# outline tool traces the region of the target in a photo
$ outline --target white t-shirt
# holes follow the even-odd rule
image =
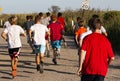
[[[92,33],[91,29],[90,31],[89,29],[88,31],[80,35],[80,39],[82,39],[82,40],[88,35]]]
[[[102,26],[101,25],[100,33],[105,33],[106,31],[106,29]],[[90,30],[89,25],[87,28],[87,31]]]
[[[7,34],[8,38],[8,48],[13,48],[22,47],[21,41],[20,38],[20,34],[24,34],[24,30],[22,29],[23,28],[17,25],[12,25],[7,28],[5,28],[4,32]]]
[[[8,22],[10,21],[6,21],[4,24],[4,28],[5,26],[6,28],[12,25]]]
[[[48,32],[48,28],[44,25],[40,24],[34,24],[33,27],[32,25],[30,29],[34,32],[34,38],[33,36],[34,41],[34,45],[45,45],[46,44],[45,37],[46,32]]]
[[[51,19],[49,18],[51,17],[47,17],[42,20],[42,24],[48,26]]]
[[[80,39],[82,39],[83,40],[85,36],[86,36],[92,33],[92,32],[89,28],[88,26],[87,28],[87,32],[83,33],[80,37]],[[102,26],[101,25],[100,33],[102,33],[106,32],[105,28]]]
[[[101,29],[101,33],[105,33],[106,31],[106,30],[102,25],[100,31]]]

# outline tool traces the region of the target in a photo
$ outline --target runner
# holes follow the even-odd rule
[[[57,21],[60,22],[64,30],[65,33],[65,20],[62,16],[62,13],[60,11],[57,15]],[[64,44],[65,47],[67,47],[67,45],[64,35],[62,37]]]
[[[78,49],[78,54],[79,56],[80,48],[80,36],[84,33],[86,32],[86,28],[84,26],[84,21],[82,20],[78,22],[78,28],[79,26],[78,30],[76,30],[75,34],[75,38]]]
[[[31,27],[29,32],[29,36],[31,40],[32,41],[33,41],[35,50],[36,58],[35,56],[36,66],[37,71],[40,71],[40,73],[43,73],[43,66],[44,60],[45,46],[46,45],[45,36],[46,32],[49,36],[49,32],[48,29],[44,24],[43,26],[40,22],[40,18],[41,18],[38,14],[35,18],[35,24],[32,26]],[[31,32],[32,33],[33,31],[34,35],[33,40],[32,38]]]
[[[30,28],[34,23],[32,19],[32,16],[26,16],[26,21],[24,22],[24,26],[26,31],[27,37],[27,42],[30,46],[32,50],[32,53],[34,53],[34,49],[33,44],[30,40],[29,36],[29,32]],[[33,35],[33,34],[32,33],[32,35]]]
[[[17,68],[18,60],[20,52],[20,50],[22,46],[20,38],[20,36],[26,36],[24,30],[18,25],[16,25],[17,17],[13,16],[11,18],[10,16],[10,21],[9,21],[11,25],[12,26],[10,26],[6,28],[5,29],[1,35],[3,39],[5,39],[8,43],[8,51],[11,58],[11,62],[12,74],[13,78],[16,77],[17,73]]]
[[[93,23],[92,30],[93,33],[88,35],[88,36],[84,38],[81,49],[81,52],[79,56],[79,61],[78,74],[79,76],[81,71],[82,74],[81,81],[104,81],[104,79],[106,75],[108,67],[108,65],[112,62],[110,61],[114,60],[114,54],[110,43],[108,39],[103,35],[102,35],[100,31],[101,27],[101,22],[100,22],[97,20],[96,19]]]
[[[87,30],[89,30],[90,27],[93,26],[93,23],[96,18],[99,18],[99,16],[95,14],[93,14],[91,19],[89,19],[88,24]],[[108,36],[108,35],[105,28],[101,25],[100,33],[106,35],[104,36]]]
[[[52,22],[48,25],[48,27],[50,31],[50,35],[51,45],[53,49],[53,60],[52,60],[55,65],[57,64],[57,60],[56,55],[57,57],[56,52],[56,51],[60,52],[58,54],[60,55],[61,42],[63,33],[63,29],[62,25],[58,22],[57,21],[57,17],[54,13],[51,17]]]
[[[46,48],[45,55],[48,57],[50,57],[50,43],[47,33],[45,37],[46,41]],[[47,11],[46,16],[42,21],[42,24],[46,26],[48,26],[51,20],[50,15],[49,11],[48,13]]]

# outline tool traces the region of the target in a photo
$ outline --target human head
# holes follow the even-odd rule
[[[42,17],[43,15],[42,11],[41,13],[40,11],[39,16]]]
[[[77,17],[77,22],[81,21],[83,19],[81,17]]]
[[[97,17],[94,21],[93,26],[93,31],[96,31],[94,30],[99,29],[100,31],[101,27],[101,23],[102,24],[100,19],[98,18]]]
[[[100,17],[96,14],[94,14],[93,13],[92,18],[98,18]]]
[[[33,20],[33,16],[31,14],[30,16],[30,20]]]
[[[36,15],[35,18],[35,23],[40,22],[41,17],[38,15]]]
[[[84,21],[82,20],[81,19],[78,23],[79,28],[80,27],[84,26]]]
[[[93,27],[94,22],[96,18],[99,18],[99,16],[95,14],[93,14],[91,19],[88,21],[88,25],[90,28],[90,30],[92,26]]]
[[[16,23],[17,19],[18,18],[14,15],[10,17],[9,20],[10,24],[12,25]]]
[[[56,14],[52,14],[51,16],[51,20],[54,21],[58,20],[57,19],[57,18]]]
[[[59,11],[57,16],[59,17],[62,16],[62,13],[60,12]]]
[[[30,16],[27,15],[26,18],[28,21],[30,18]]]
[[[51,15],[50,14],[48,11],[46,14],[47,17]]]

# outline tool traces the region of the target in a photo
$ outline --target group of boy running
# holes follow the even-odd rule
[[[47,56],[49,57],[50,53],[49,55],[50,48],[49,45],[49,41],[53,50],[53,57],[52,61],[55,65],[58,63],[57,60],[57,54],[61,54],[60,53],[61,44],[62,40],[66,43],[64,36],[64,28],[65,24],[64,19],[62,16],[62,13],[58,13],[58,17],[56,14],[52,14],[50,17],[50,13],[47,13],[47,17],[43,18],[43,14],[40,12],[39,14],[35,16],[35,20],[33,22],[32,16],[28,16],[26,17],[27,21],[24,24],[26,32],[26,34],[20,25],[16,25],[17,17],[15,16],[13,16],[9,18],[9,22],[10,24],[4,30],[1,35],[3,39],[5,39],[8,43],[8,51],[11,58],[11,62],[12,74],[13,78],[16,77],[17,73],[17,67],[20,50],[22,46],[20,38],[20,36],[26,36],[27,34],[27,40],[30,45],[32,49],[34,54],[36,54],[35,60],[36,64],[36,69],[42,73],[44,72],[43,66],[44,64],[44,54],[47,47]],[[79,65],[77,73],[79,76],[81,72],[82,74],[81,81],[104,81],[104,77],[105,77],[107,72],[108,66],[114,58],[114,54],[110,43],[106,36],[108,36],[107,35],[106,31],[102,25],[101,21],[98,17],[98,15],[93,15],[93,16],[88,22],[89,30],[86,30],[88,29],[84,27],[84,20],[83,20],[79,17],[78,16],[77,21],[78,21],[73,28],[75,32],[75,40],[79,50],[78,49],[79,61]],[[104,33],[104,35],[101,34]],[[57,51],[58,53],[55,52]]]
[[[44,71],[43,67],[44,63],[44,57],[45,51],[47,51],[47,55],[49,58],[50,54],[50,49],[49,45],[50,43],[53,50],[53,57],[52,61],[56,66],[57,62],[57,56],[56,51],[59,52],[58,54],[60,55],[60,51],[62,39],[66,44],[64,36],[64,28],[65,24],[64,19],[62,16],[62,12],[61,14],[59,11],[58,16],[55,14],[50,15],[49,11],[48,13],[47,11],[46,16],[47,17],[43,18],[43,14],[41,11],[39,14],[35,16],[35,20],[34,21],[32,16],[26,16],[26,20],[27,19],[24,23],[24,25],[23,25],[26,31],[25,33],[24,29],[21,26],[17,25],[16,26],[17,17],[15,16],[10,17],[8,21],[10,25],[4,29],[4,30],[1,35],[3,39],[5,39],[8,44],[8,51],[11,58],[11,62],[12,74],[13,78],[16,77],[17,73],[17,67],[20,50],[22,46],[20,38],[20,36],[27,36],[27,41],[32,49],[33,50],[32,53],[36,54],[35,58],[36,66],[37,71],[40,71],[40,73],[43,73]]]

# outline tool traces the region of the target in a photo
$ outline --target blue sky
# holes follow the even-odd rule
[[[46,12],[49,10],[47,9],[54,5],[57,6],[59,6],[61,10],[62,11],[66,9],[70,9],[68,8],[75,10],[81,8],[82,2],[82,0],[0,0],[0,7],[2,7],[3,11],[2,9],[2,13],[26,13],[41,12]],[[103,10],[107,10],[109,8],[111,10],[119,10],[120,12],[120,6],[119,8],[120,0],[89,0],[90,4],[90,8],[95,8]]]

